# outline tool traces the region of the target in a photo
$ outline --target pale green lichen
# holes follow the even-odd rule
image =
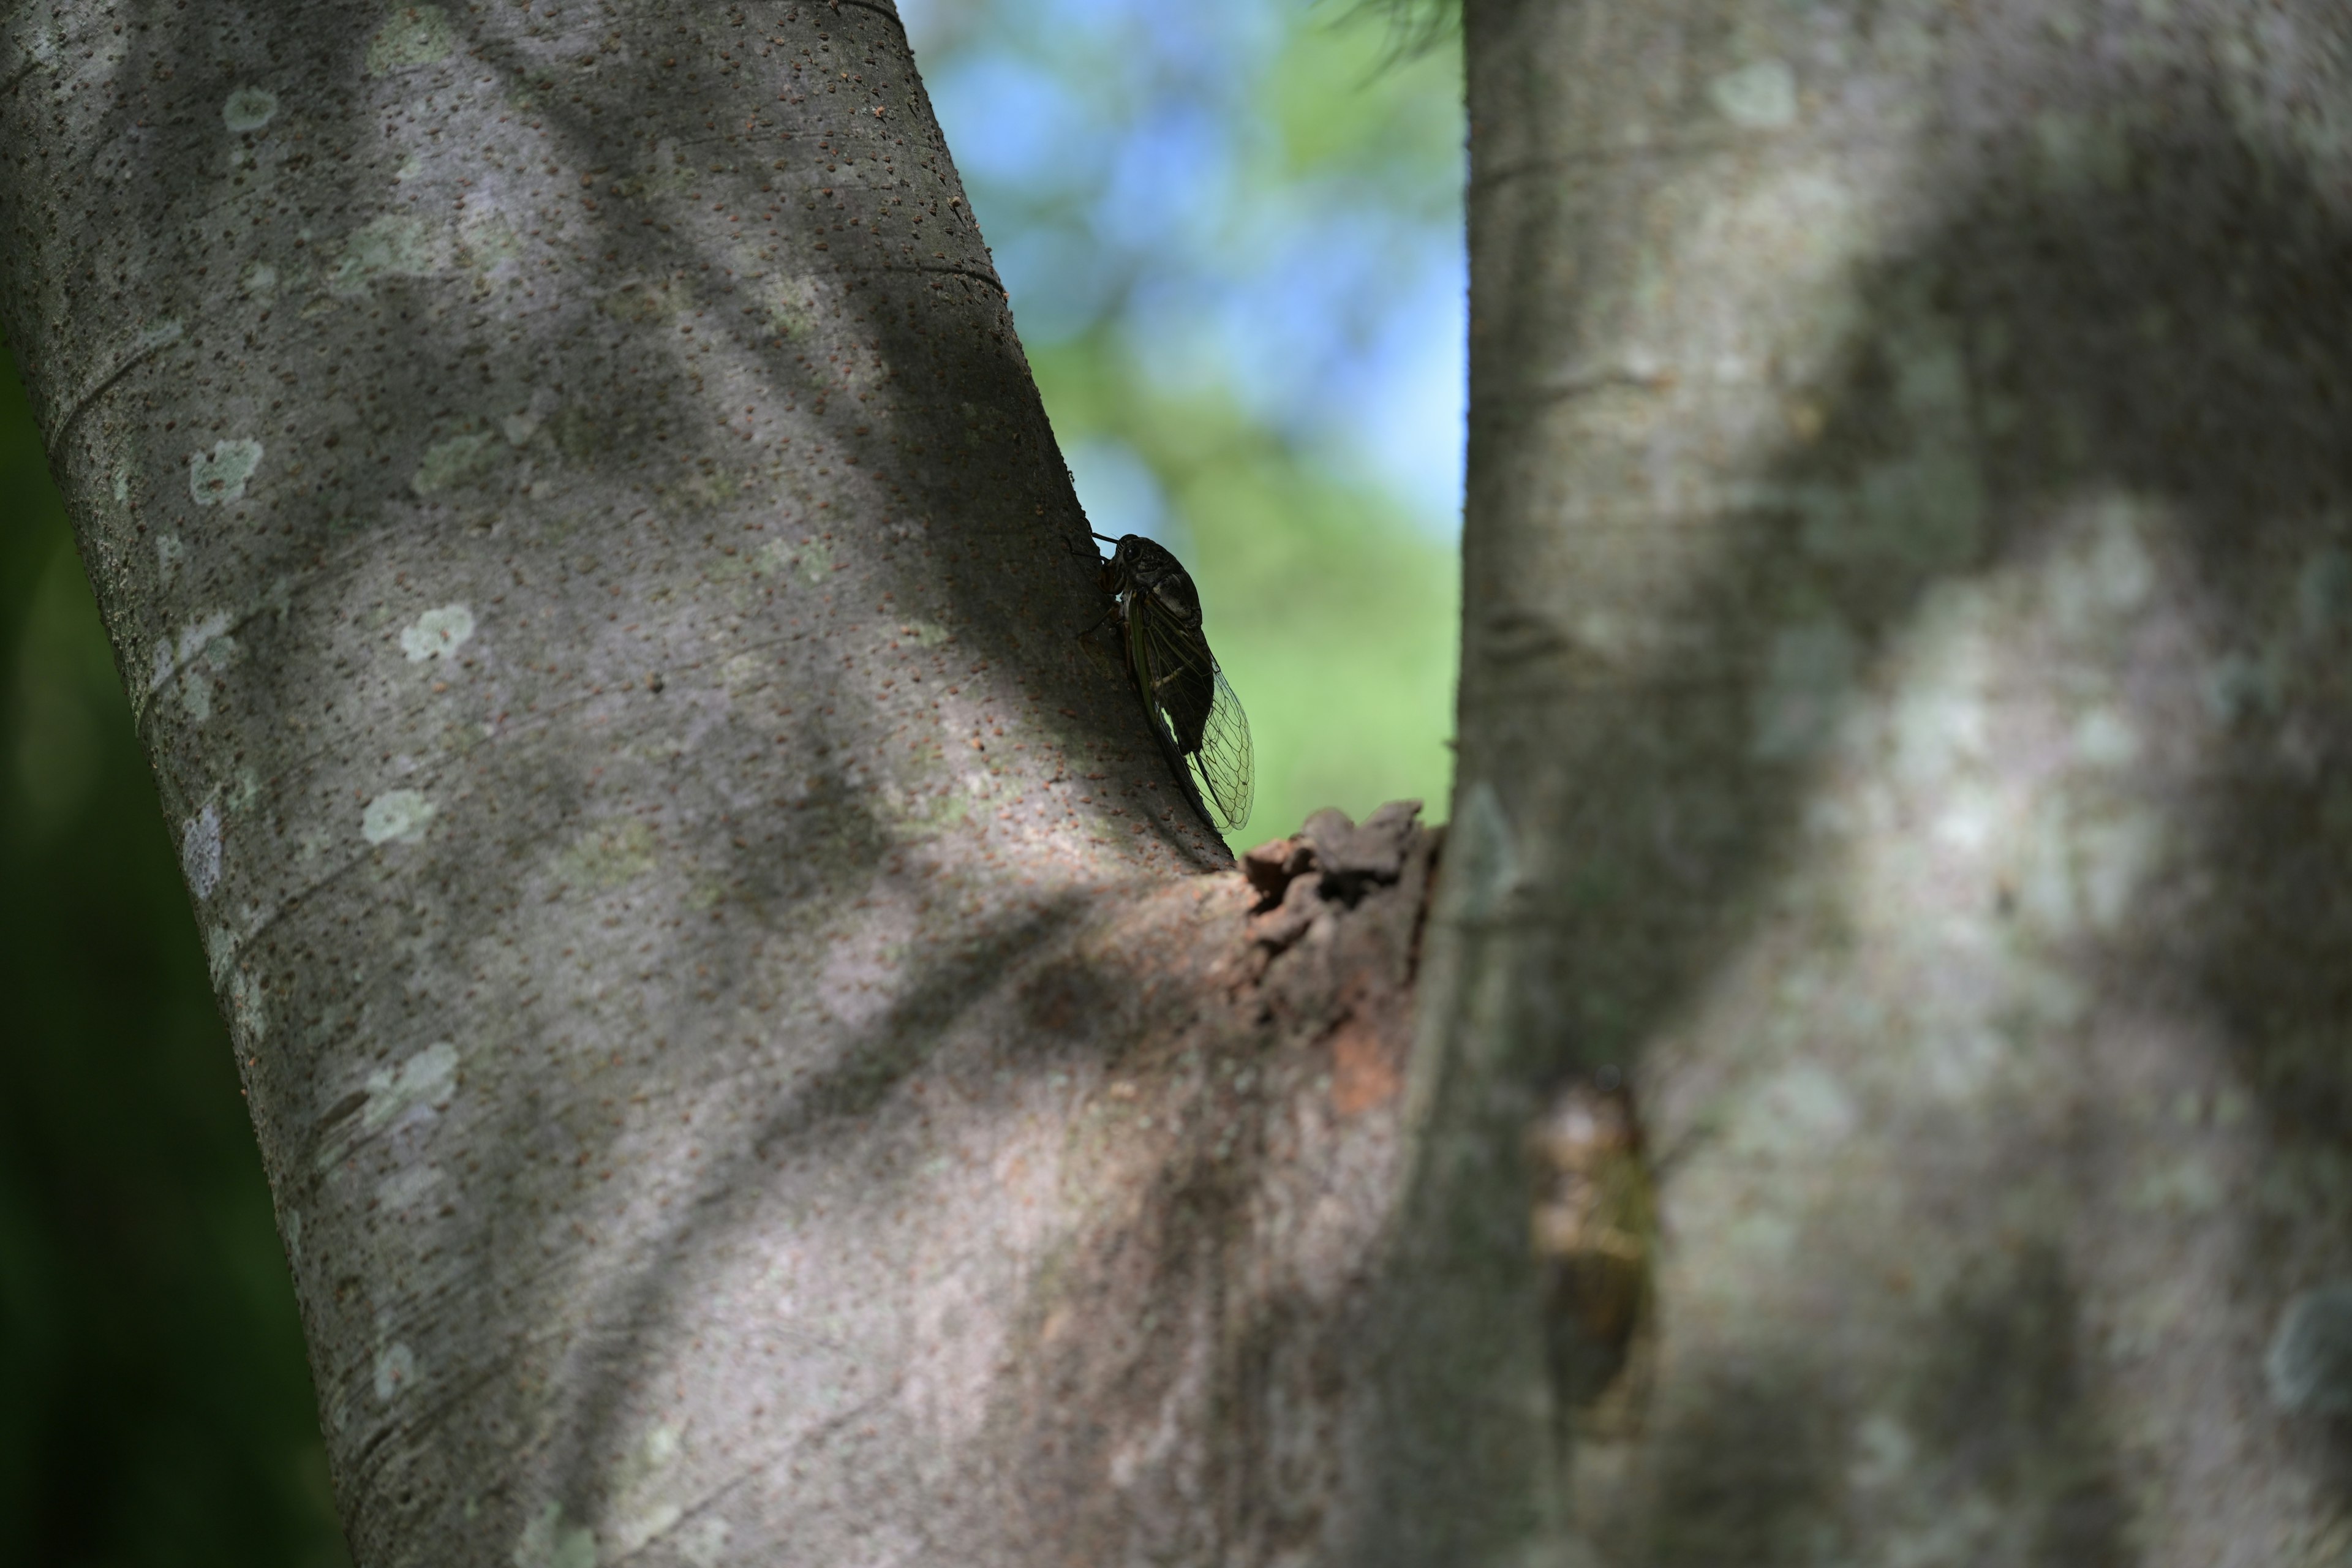
[[[2298,572],[2295,591],[2298,619],[2304,632],[2313,635],[2324,634],[2343,624],[2352,607],[2352,556],[2340,547],[2331,544],[2317,549]]]
[[[415,622],[402,630],[399,641],[406,659],[418,664],[431,658],[450,657],[473,636],[476,625],[470,607],[464,604],[454,604],[423,612]]]
[[[1958,1103],[1975,1102],[1994,1086],[2010,1053],[2009,1042],[1995,1030],[1964,1024],[1947,1028],[1930,1030],[1922,1037],[1918,1050],[1927,1083],[1942,1100]]]
[[[263,129],[274,116],[278,106],[277,97],[267,89],[247,86],[232,90],[223,104],[223,118],[227,130],[234,133],[247,133]]]
[[[379,1401],[388,1404],[415,1381],[417,1371],[417,1362],[413,1351],[404,1342],[394,1342],[379,1352],[375,1359],[373,1370],[373,1387]]]
[[[268,1034],[268,1018],[263,989],[259,981],[240,969],[233,974],[231,981],[231,1006],[232,1021],[241,1039],[248,1044],[260,1041]]]
[[[893,838],[899,842],[914,842],[935,837],[969,817],[974,800],[984,797],[993,786],[985,774],[967,775],[964,790],[936,793],[926,791],[908,792],[895,784],[885,784],[881,795],[887,812],[885,819]]]
[[[414,789],[397,789],[383,793],[367,803],[362,814],[362,833],[371,846],[393,842],[411,843],[421,839],[438,808],[420,792]]]
[[[422,218],[387,213],[353,230],[344,242],[342,252],[324,281],[330,294],[348,298],[363,292],[372,281],[380,277],[427,277],[446,269],[446,239]]]
[[[197,658],[214,640],[225,635],[233,619],[226,612],[218,612],[184,626],[175,638],[160,639],[153,649],[149,692],[159,691],[183,668]]]
[[[2156,584],[2156,570],[2135,518],[2138,503],[2118,496],[2097,504],[2089,529],[2053,559],[2043,578],[2045,600],[2054,629],[2071,637],[2088,635],[2110,625],[2114,616],[2137,608]]]
[[[2130,147],[2121,129],[2105,118],[2047,111],[2036,117],[2032,127],[2041,158],[2041,174],[2045,186],[2057,192],[2086,186],[2112,189],[2120,186],[2129,176]]]
[[[1861,1109],[1836,1072],[1819,1062],[1799,1061],[1776,1073],[1742,1104],[1737,1125],[1729,1132],[1730,1142],[1743,1150],[1785,1156],[1818,1154],[1822,1149],[1849,1138],[1862,1123]]]
[[[366,1083],[366,1099],[362,1114],[362,1128],[373,1132],[412,1106],[445,1104],[453,1093],[459,1058],[454,1043],[441,1040],[415,1054],[396,1068],[379,1069],[370,1074]]]
[[[234,966],[239,943],[236,931],[226,927],[213,927],[206,930],[204,937],[208,974],[216,985],[222,983]]]
[[[2259,659],[2242,653],[2228,653],[2215,659],[2200,675],[2198,684],[2200,700],[2209,717],[2219,725],[2229,726],[2250,714],[2275,710],[2283,700],[2284,676],[2268,659]]]
[[[645,823],[633,818],[591,830],[557,857],[557,875],[567,882],[598,891],[619,887],[652,870],[656,863],[652,832]]]
[[[550,425],[550,434],[557,447],[567,458],[575,462],[586,460],[608,444],[603,432],[589,411],[581,405],[568,405],[555,414]]]
[[[658,1495],[667,1471],[682,1450],[680,1428],[667,1423],[657,1423],[624,1456],[609,1481],[614,1498],[614,1542],[616,1552],[624,1556],[636,1552],[657,1537],[672,1530],[684,1515],[681,1506]]]
[[[377,1184],[376,1194],[380,1207],[397,1212],[414,1206],[443,1184],[446,1174],[438,1165],[416,1164],[399,1170]]]
[[[595,1568],[598,1559],[598,1543],[593,1529],[570,1522],[561,1503],[551,1502],[528,1523],[509,1558],[515,1568]]]
[[[1710,100],[1722,114],[1735,123],[1748,129],[1779,129],[1795,121],[1798,107],[1795,79],[1788,65],[1777,59],[1761,60],[1713,79],[1706,89]]]
[[[2352,1413],[2352,1281],[2333,1280],[2295,1295],[2282,1314],[2264,1358],[2264,1373],[2273,1401],[2284,1411],[2341,1416]]]
[[[2165,854],[2167,838],[2162,816],[2144,806],[2135,806],[2075,827],[2075,871],[2084,915],[2093,928],[2111,932],[2120,930],[2142,889],[2148,885]]]
[[[1853,1447],[1853,1455],[1847,1470],[1848,1479],[1859,1491],[1883,1490],[1905,1479],[1912,1471],[1917,1445],[1900,1419],[1881,1411],[1864,1417],[1855,1427]]]
[[[805,337],[815,323],[814,314],[808,301],[809,285],[799,279],[789,282],[780,278],[769,279],[757,289],[756,297],[764,308],[771,329],[788,340]]]
[[[724,470],[698,474],[690,478],[683,484],[673,488],[668,493],[684,500],[698,508],[723,505],[735,498],[741,487],[736,476]]]
[[[409,482],[412,491],[422,499],[478,479],[497,467],[506,455],[499,445],[499,437],[489,431],[476,431],[457,435],[432,444],[425,451]]]
[[[184,626],[175,639],[160,640],[154,649],[149,686],[151,696],[177,679],[183,710],[192,722],[203,723],[212,712],[213,678],[229,668],[240,658],[242,650],[227,631],[233,618],[223,611]]]
[[[365,69],[373,77],[439,61],[451,54],[455,37],[446,12],[438,5],[401,6],[371,37],[365,52]]]
[[[2132,1206],[2145,1211],[2195,1215],[2209,1215],[2220,1207],[2225,1194],[2222,1184],[2207,1161],[2193,1153],[2144,1173],[2131,1194]]]
[[[217,805],[209,802],[183,824],[180,842],[182,868],[191,893],[200,902],[209,898],[221,874],[223,851],[221,815]]]
[[[642,283],[633,283],[603,295],[596,302],[600,312],[625,322],[661,321],[674,316],[686,301],[683,287],[663,279]]]
[[[2142,739],[2137,730],[2122,712],[2110,706],[2101,705],[2086,710],[2075,723],[2073,746],[2075,758],[2092,767],[2122,768],[2138,760],[2143,752]]]
[[[709,1518],[698,1521],[680,1533],[677,1544],[680,1552],[691,1568],[716,1568],[724,1560],[725,1551],[731,1535],[731,1529],[723,1520]]]
[[[523,254],[523,239],[503,216],[494,209],[469,208],[460,222],[457,236],[462,263],[477,271],[486,273]]]
[[[189,487],[194,501],[200,506],[228,504],[241,500],[264,455],[263,444],[249,438],[216,440],[209,453],[196,451],[189,455]]]

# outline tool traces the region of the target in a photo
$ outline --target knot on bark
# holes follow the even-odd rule
[[[1335,807],[1313,813],[1297,835],[1258,846],[1242,856],[1242,870],[1259,898],[1251,913],[1252,940],[1277,951],[1295,942],[1326,909],[1335,905],[1352,909],[1371,889],[1398,882],[1414,845],[1420,800],[1388,802],[1358,825]]]

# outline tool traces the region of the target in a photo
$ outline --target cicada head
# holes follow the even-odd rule
[[[1140,535],[1128,534],[1118,542],[1109,568],[1123,584],[1151,595],[1172,618],[1188,626],[1199,627],[1202,613],[1197,592],[1188,573],[1173,554],[1154,541]]]

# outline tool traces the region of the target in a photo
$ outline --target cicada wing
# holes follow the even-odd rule
[[[1223,830],[1238,830],[1250,817],[1254,795],[1254,752],[1246,716],[1230,684],[1212,658],[1213,700],[1202,730],[1201,743],[1192,755],[1210,803]]]
[[[1215,702],[1216,665],[1196,626],[1187,624],[1150,592],[1138,593],[1130,620],[1131,654],[1148,704],[1165,715],[1180,753],[1189,756],[1198,752]]]
[[[1124,602],[1123,631],[1129,673],[1146,718],[1171,770],[1185,786],[1188,796],[1205,817],[1206,813],[1191,786],[1183,753],[1179,749],[1158,693],[1165,689],[1161,682],[1166,658],[1164,635],[1155,634],[1150,595],[1130,592]]]
[[[1222,829],[1236,829],[1247,821],[1254,790],[1254,759],[1246,717],[1197,626],[1175,613],[1148,591],[1134,595],[1128,626],[1130,662],[1149,711],[1179,753],[1171,762],[1198,778],[1204,813]]]

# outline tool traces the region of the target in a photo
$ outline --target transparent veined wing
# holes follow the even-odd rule
[[[1236,831],[1248,821],[1254,796],[1254,753],[1247,719],[1241,703],[1213,658],[1211,663],[1214,696],[1201,734],[1201,745],[1191,756],[1221,828]]]
[[[1147,591],[1136,594],[1130,621],[1130,657],[1148,701],[1167,718],[1179,752],[1189,755],[1198,751],[1214,700],[1215,661],[1198,628],[1172,615],[1163,602]]]
[[[1231,831],[1246,823],[1254,793],[1254,756],[1245,713],[1200,631],[1146,591],[1135,595],[1129,619],[1129,653],[1138,683],[1157,720],[1164,720],[1181,765],[1189,763],[1216,826]]]

